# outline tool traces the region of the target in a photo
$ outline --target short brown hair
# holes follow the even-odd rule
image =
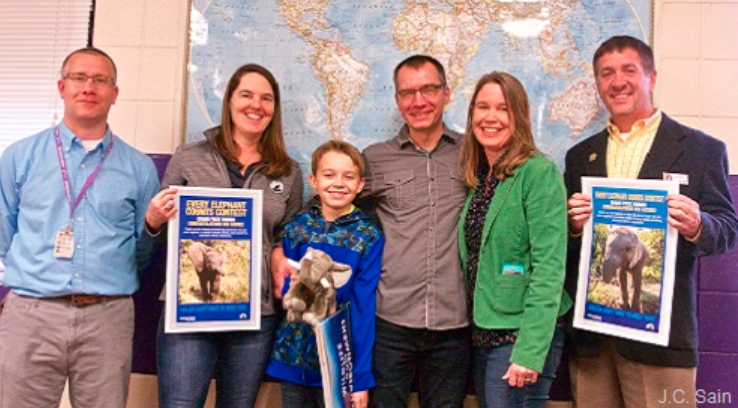
[[[595,52],[593,59],[593,68],[595,76],[597,76],[597,64],[600,58],[607,54],[615,52],[621,52],[626,49],[632,49],[639,54],[645,73],[649,74],[653,72],[655,68],[653,52],[651,48],[644,42],[634,37],[623,35],[625,36],[614,36],[602,43]]]
[[[325,154],[332,151],[347,155],[358,168],[360,177],[364,179],[365,164],[362,156],[358,149],[348,142],[337,140],[331,140],[320,145],[313,153],[311,160],[311,169],[314,176],[317,172],[320,161]]]
[[[441,84],[446,84],[446,74],[443,65],[436,59],[428,55],[417,54],[409,57],[400,62],[394,69],[393,78],[395,89],[397,92],[398,84],[397,80],[400,69],[406,66],[417,70],[426,64],[431,64],[436,68],[439,80]]]
[[[510,74],[503,72],[491,72],[483,76],[477,83],[468,109],[467,124],[461,147],[460,171],[464,176],[465,183],[470,187],[475,187],[479,185],[477,174],[480,161],[486,159],[483,148],[474,135],[472,118],[478,94],[485,85],[492,83],[498,84],[501,88],[507,105],[511,123],[514,127],[514,131],[511,137],[509,148],[496,163],[489,163],[492,168],[492,174],[501,181],[512,175],[514,170],[538,151],[533,138],[530,117],[530,109],[527,94],[519,80]]]
[[[111,57],[106,53],[99,48],[91,47],[84,47],[76,50],[70,53],[64,60],[61,67],[60,74],[62,78],[66,75],[64,71],[70,59],[74,56],[78,54],[83,54],[101,56],[109,61],[113,69],[113,73],[114,77],[112,79],[114,85],[117,81],[117,68],[115,63]]]
[[[274,111],[271,122],[267,125],[260,140],[258,149],[263,161],[266,165],[265,174],[270,177],[277,177],[290,174],[292,168],[291,159],[287,153],[284,141],[279,86],[275,78],[269,70],[257,64],[247,64],[238,68],[232,75],[229,80],[223,97],[220,130],[216,135],[214,141],[214,147],[224,158],[230,162],[238,164],[235,144],[233,140],[233,124],[230,109],[230,100],[240,83],[242,77],[249,73],[255,73],[265,78],[271,86],[274,97]]]

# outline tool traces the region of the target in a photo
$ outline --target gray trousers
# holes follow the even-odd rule
[[[67,378],[72,406],[76,408],[125,408],[128,394],[132,353],[132,340],[134,329],[134,307],[131,297],[111,300],[81,308],[72,306],[68,300],[54,299],[40,299],[17,295],[12,292],[6,297],[0,320],[0,408],[58,408]]]

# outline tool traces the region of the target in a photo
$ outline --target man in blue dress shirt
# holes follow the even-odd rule
[[[76,408],[125,407],[129,384],[134,326],[134,308],[131,296],[138,288],[137,264],[146,259],[152,240],[144,232],[144,215],[149,202],[160,188],[154,162],[112,133],[107,124],[108,114],[118,95],[115,64],[107,54],[95,48],[84,48],[71,53],[63,63],[57,89],[64,102],[64,120],[57,125],[11,145],[0,158],[0,260],[7,266],[2,285],[10,288],[0,318],[0,408],[23,408],[58,407],[67,379],[72,403]]]

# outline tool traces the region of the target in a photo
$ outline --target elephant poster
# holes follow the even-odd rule
[[[583,193],[592,196],[592,216],[585,226],[583,234],[575,308],[574,327],[628,339],[663,345],[668,345],[671,317],[677,237],[677,231],[668,225],[666,195],[678,192],[678,184],[673,181],[647,180],[628,180],[582,177]]]
[[[262,192],[252,190],[201,188],[173,186],[179,189],[175,201],[178,211],[168,224],[167,249],[167,280],[166,285],[165,332],[190,332],[248,330],[258,330],[260,325],[262,273]]]

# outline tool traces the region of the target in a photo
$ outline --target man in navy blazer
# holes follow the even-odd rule
[[[678,123],[653,106],[651,99],[656,78],[652,49],[637,38],[618,36],[605,41],[596,51],[593,61],[596,83],[599,95],[611,115],[607,129],[574,146],[567,152],[565,179],[569,196],[568,204],[570,239],[567,273],[567,291],[575,296],[582,229],[592,212],[591,198],[581,193],[581,176],[641,179],[677,179],[680,184],[680,194],[668,195],[668,222],[679,232],[670,339],[666,347],[617,338],[578,330],[572,331],[573,355],[571,363],[572,385],[577,407],[634,407],[695,406],[697,353],[696,284],[695,264],[698,256],[724,253],[735,245],[738,232],[738,223],[727,184],[728,162],[724,143],[701,132]]]

